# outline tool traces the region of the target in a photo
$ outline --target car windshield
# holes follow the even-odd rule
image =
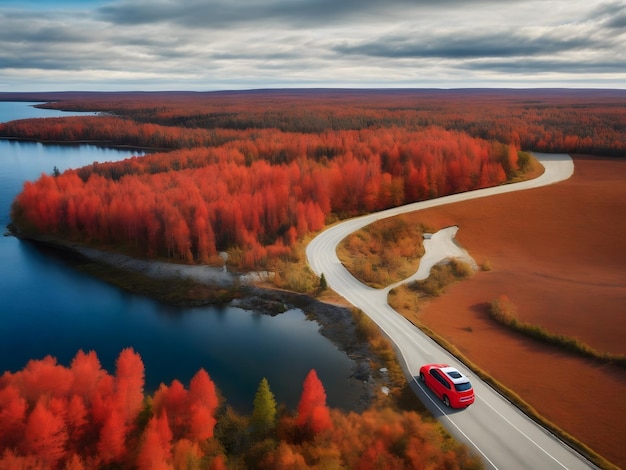
[[[463,382],[461,383],[456,383],[455,385],[455,389],[458,391],[466,391],[471,389],[472,388],[470,382]]]

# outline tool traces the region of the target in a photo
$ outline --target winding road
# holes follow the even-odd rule
[[[532,180],[462,193],[406,205],[342,222],[322,231],[307,247],[306,254],[311,267],[318,276],[323,273],[331,288],[369,316],[395,344],[412,389],[448,431],[482,458],[486,468],[503,469],[580,469],[595,468],[590,462],[544,428],[534,422],[490,386],[472,374],[470,370],[389,306],[386,298],[391,285],[384,289],[375,289],[362,284],[347,271],[337,257],[336,248],[339,242],[349,234],[375,221],[400,214],[461,201],[514,191],[526,190],[556,183],[567,179],[573,174],[574,166],[569,155],[535,153],[536,157],[546,169],[541,176]],[[445,362],[457,368],[470,378],[475,390],[476,402],[465,410],[453,410],[444,406],[417,378],[421,364]],[[426,252],[416,273],[405,281],[427,277],[431,266],[448,257],[460,257],[473,261],[467,252],[453,242],[457,227],[451,227],[433,234],[431,238],[424,240]]]

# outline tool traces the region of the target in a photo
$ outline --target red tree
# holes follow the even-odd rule
[[[88,420],[87,422],[88,412],[83,399],[80,395],[72,395],[72,396],[68,403],[67,407],[66,420],[69,440],[68,441],[71,445],[70,447],[77,451],[81,451],[82,440],[87,428]]]
[[[125,443],[127,428],[122,417],[118,411],[112,410],[106,419],[100,431],[100,436],[97,447],[98,453],[104,464],[108,464],[119,461],[124,457],[126,450]]]
[[[15,374],[14,382],[20,388],[21,394],[30,404],[34,404],[40,396],[44,395],[64,397],[68,395],[73,382],[71,373],[64,367],[58,364],[55,358],[47,356],[41,360],[33,360],[29,361],[23,370]]]
[[[17,454],[10,449],[6,449],[2,455],[0,455],[0,467],[4,470],[22,470],[26,469],[31,470],[49,470],[49,467],[39,459],[33,455],[23,456]]]
[[[200,369],[191,379],[188,398],[190,419],[190,425],[189,438],[192,440],[202,440],[213,437],[213,433],[216,422],[214,415],[219,403],[214,382],[210,378],[208,374],[204,369]]]
[[[82,398],[86,404],[90,403],[95,393],[99,381],[106,373],[102,368],[95,351],[91,351],[85,354],[81,349],[73,359],[70,366],[70,371],[73,376],[72,392]]]
[[[23,450],[26,455],[30,454],[38,457],[44,465],[53,468],[62,459],[65,454],[65,445],[68,437],[63,420],[48,410],[44,403],[44,399],[39,399],[27,420],[23,443]]]
[[[328,429],[332,429],[332,422],[330,416],[330,411],[326,404],[326,394],[323,386],[313,368],[308,374],[303,384],[303,390],[300,401],[298,405],[298,414],[296,420],[296,425],[315,434]]]
[[[11,448],[15,446],[22,438],[25,426],[25,419],[27,404],[26,400],[22,398],[17,387],[10,385],[0,389],[0,449]]]
[[[198,444],[185,439],[180,439],[175,442],[172,451],[172,464],[175,469],[194,468],[200,468],[200,460],[203,454]]]
[[[178,439],[186,435],[190,422],[188,402],[188,393],[180,381],[174,379],[169,387],[164,384],[161,385],[154,395],[152,405],[154,414],[158,416],[161,412],[165,411],[168,417],[170,428],[175,438]]]
[[[118,404],[122,419],[128,424],[134,420],[141,409],[144,396],[143,392],[145,371],[143,363],[140,356],[131,348],[125,348],[120,354],[116,362],[115,390],[116,400]]]
[[[172,468],[167,463],[171,456],[171,445],[172,435],[167,422],[167,414],[164,410],[158,418],[153,416],[149,421],[147,426],[143,434],[143,441],[137,459],[137,468],[140,470],[153,470],[168,469]]]

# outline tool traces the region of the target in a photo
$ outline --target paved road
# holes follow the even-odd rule
[[[569,155],[534,154],[545,167],[545,174],[533,180],[463,193],[407,205],[345,221],[329,228],[318,235],[307,247],[307,258],[316,275],[324,274],[330,287],[368,315],[395,343],[410,379],[410,386],[429,409],[454,436],[482,457],[486,468],[508,469],[574,469],[593,468],[590,462],[531,420],[458,361],[390,307],[386,301],[388,289],[373,289],[359,282],[341,264],[336,254],[336,245],[349,234],[377,220],[403,213],[460,201],[513,191],[526,190],[563,181],[573,175],[574,165]],[[465,410],[452,410],[445,407],[417,378],[422,363],[445,362],[456,367],[471,379],[476,395],[476,402]],[[427,277],[429,266],[449,256],[469,257],[469,255],[452,242],[456,227],[437,232],[425,245],[426,251],[419,270],[412,278]]]

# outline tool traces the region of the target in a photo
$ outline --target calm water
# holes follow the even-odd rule
[[[131,346],[142,356],[146,370],[146,391],[152,393],[162,381],[168,384],[175,378],[186,384],[199,368],[205,368],[231,405],[242,411],[250,411],[257,385],[266,376],[277,400],[293,409],[297,405],[303,380],[310,369],[315,368],[326,389],[329,406],[347,408],[359,385],[347,379],[352,371],[352,361],[318,332],[320,325],[306,319],[301,311],[295,310],[273,317],[232,307],[172,308],[147,298],[126,293],[96,279],[80,274],[60,254],[11,237],[0,237],[0,371],[22,369],[29,359],[51,355],[67,366],[79,349],[96,351],[104,369],[114,373],[114,362],[122,348]],[[10,219],[10,205],[25,181],[38,178],[41,173],[51,173],[55,165],[60,169],[75,168],[97,161],[119,160],[131,156],[131,152],[83,145],[63,146],[0,140],[0,230],[4,231]],[[26,103],[0,103],[0,122],[17,118],[55,116],[63,113],[33,108]]]

